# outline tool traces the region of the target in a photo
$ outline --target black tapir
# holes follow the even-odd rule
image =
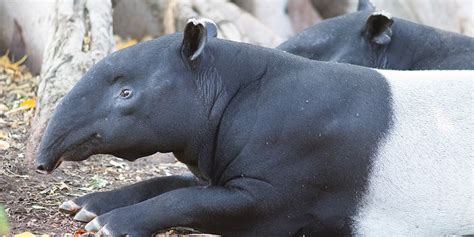
[[[39,169],[51,172],[63,161],[81,161],[97,153],[111,154],[131,161],[156,152],[173,152],[178,160],[188,165],[196,177],[173,176],[159,177],[113,191],[94,193],[65,202],[60,209],[75,214],[75,219],[87,222],[86,229],[112,235],[148,236],[163,229],[178,226],[229,236],[305,236],[362,234],[370,236],[403,235],[444,235],[474,233],[473,190],[473,109],[472,72],[404,72],[379,71],[353,65],[313,61],[276,50],[215,38],[216,28],[210,21],[191,19],[183,32],[166,36],[113,53],[94,65],[61,101],[48,125],[40,146],[37,163]]]
[[[326,20],[309,28],[278,46],[277,48],[290,53],[315,60],[347,63],[375,68],[401,70],[418,70],[435,69],[444,70],[453,69],[474,70],[474,38],[418,24],[397,18],[392,18],[389,13],[381,11],[375,11],[375,7],[367,0],[360,0],[358,12]]]

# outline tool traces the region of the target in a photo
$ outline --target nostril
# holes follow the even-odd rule
[[[45,171],[45,169],[44,165],[41,164],[37,166],[37,169],[41,171]]]

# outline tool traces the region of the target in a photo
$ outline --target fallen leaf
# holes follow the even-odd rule
[[[82,190],[86,191],[90,191],[106,187],[108,184],[107,180],[101,178],[96,175],[92,178],[92,180],[88,186],[89,187],[83,188],[79,188]]]
[[[134,39],[129,40],[124,42],[121,42],[116,44],[116,47],[118,50],[126,48],[134,45],[138,43],[138,41]]]
[[[0,131],[0,139],[6,139],[7,137],[7,133],[1,130]]]
[[[0,205],[0,236],[6,235],[5,236],[9,234],[9,227],[7,218],[7,214],[5,212],[3,208],[4,207]]]
[[[4,68],[8,71],[16,72],[20,71],[20,70],[19,66],[26,61],[27,57],[26,55],[16,62],[12,62],[9,57],[9,50],[7,50],[7,51],[4,55],[0,57],[0,66]]]
[[[18,234],[14,235],[14,237],[36,237],[33,233],[29,232],[25,232]]]
[[[10,116],[10,115],[26,110],[30,109],[27,107],[17,107],[19,108],[15,108],[10,110],[5,113],[6,116]]]
[[[24,101],[20,104],[20,107],[35,108],[36,106],[36,100],[34,99],[28,99]]]
[[[46,209],[48,208],[38,205],[32,205],[32,208],[35,209],[41,210],[42,209]]]
[[[126,164],[124,163],[117,162],[113,160],[111,160],[109,161],[110,165],[115,166],[113,167],[124,169],[126,166]]]
[[[89,232],[84,229],[79,229],[75,231],[73,236],[75,237],[79,237],[84,235],[87,234],[91,234],[93,233]]]

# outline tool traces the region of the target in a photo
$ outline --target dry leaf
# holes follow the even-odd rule
[[[12,236],[14,237],[49,237],[51,236],[47,234],[37,235],[36,235],[30,232],[25,232],[18,234]]]
[[[80,229],[76,230],[73,236],[75,237],[79,237],[86,234],[92,234],[92,233],[87,231],[83,229]]]
[[[134,39],[132,39],[124,42],[120,42],[116,44],[117,51],[118,50],[123,49],[134,45],[138,43],[138,41]]]
[[[38,205],[32,205],[32,208],[35,209],[41,209],[39,210],[43,209],[47,209],[48,208]]]
[[[19,108],[15,108],[10,110],[5,113],[6,116],[9,116],[16,113],[30,109],[27,107],[17,107]]]
[[[19,66],[26,61],[27,57],[26,55],[16,62],[11,62],[10,58],[8,56],[9,52],[7,49],[7,51],[4,55],[0,57],[0,67],[2,67],[8,71],[16,72],[20,71],[20,70]]]
[[[7,133],[1,130],[0,131],[0,139],[6,139],[7,137]]]
[[[33,233],[29,232],[24,232],[22,233],[19,234],[13,236],[15,237],[36,237]]]
[[[36,106],[36,100],[34,99],[28,99],[24,101],[20,104],[20,107],[35,108]]]

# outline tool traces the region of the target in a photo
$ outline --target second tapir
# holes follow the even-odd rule
[[[401,70],[452,70],[457,69],[474,70],[474,38],[418,24],[401,19],[392,17],[389,13],[381,11],[375,11],[375,7],[367,0],[360,0],[358,12],[326,20],[309,28],[278,46],[277,48],[290,53],[315,60],[347,63],[375,68]]]
[[[129,160],[159,152],[173,152],[178,159],[188,165],[198,178],[179,176],[159,177],[116,190],[91,194],[65,202],[60,209],[76,215],[76,219],[88,222],[86,229],[112,235],[148,236],[170,227],[181,226],[226,236],[307,236],[360,234],[366,236],[407,235],[445,235],[474,233],[472,174],[473,165],[472,122],[472,75],[465,72],[407,74],[392,72],[382,72],[351,65],[316,62],[279,51],[215,38],[216,26],[204,20],[192,20],[186,25],[184,34],[178,33],[140,44],[114,53],[93,66],[59,104],[42,140],[37,160],[38,169],[52,171],[63,161],[79,161],[98,153],[110,154]]]

